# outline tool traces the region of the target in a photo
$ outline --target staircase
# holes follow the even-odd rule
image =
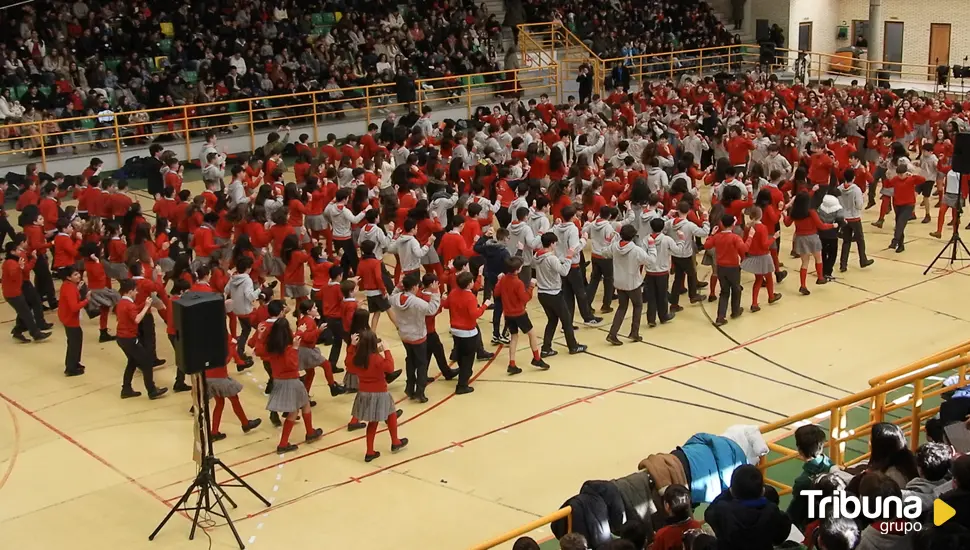
[[[752,18],[750,21],[745,21],[745,26],[749,27],[750,32],[743,29],[734,31],[734,23],[731,18],[732,7],[730,0],[706,0],[711,7],[715,15],[723,24],[726,29],[733,34],[738,34],[741,38],[741,43],[746,44],[757,44],[756,37],[754,33],[755,22]]]
[[[485,0],[484,3],[488,10],[488,13],[495,15],[500,24],[504,24],[505,14],[505,4],[504,0]],[[513,45],[513,36],[511,28],[502,26],[502,35],[501,48],[503,52]]]

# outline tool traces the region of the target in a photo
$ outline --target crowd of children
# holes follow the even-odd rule
[[[140,369],[150,399],[166,394],[153,380],[152,368],[159,365],[154,309],[174,335],[171,303],[187,291],[224,293],[232,339],[229,359],[241,372],[260,359],[267,373],[270,419],[283,428],[278,450],[292,450],[289,434],[298,416],[304,420],[308,442],[322,435],[312,424],[310,393],[317,368],[322,369],[332,396],[356,392],[349,429],[367,428],[369,461],[378,422],[387,422],[395,451],[408,443],[397,435],[395,410],[386,385],[404,371],[406,397],[424,404],[432,356],[445,380],[457,379],[456,394],[472,393],[474,360],[492,358],[479,325],[491,322],[491,344],[508,346],[510,376],[523,372],[515,359],[520,333],[528,339],[533,367],[545,371],[560,327],[571,355],[587,350],[577,339],[576,309],[585,325],[596,326],[619,304],[606,339],[615,346],[632,302],[630,340],[638,342],[644,301],[649,328],[669,323],[685,308],[680,299],[717,301],[716,326],[742,315],[742,272],[754,275],[750,312],[759,312],[762,287],[772,305],[782,297],[778,287],[787,274],[779,258],[784,227],[793,226],[790,254],[799,260],[799,293],[809,295],[808,276],[813,267],[817,285],[832,281],[835,261],[846,271],[852,242],[857,245],[861,268],[869,266],[860,211],[879,204],[879,228],[891,209],[895,214],[894,250],[904,251],[906,225],[921,206],[924,224],[931,222],[931,197],[940,198],[935,237],[941,236],[947,210],[957,211],[967,193],[966,181],[948,169],[953,133],[967,127],[965,105],[942,97],[899,96],[869,87],[790,86],[752,74],[731,82],[650,83],[634,94],[619,89],[585,104],[554,105],[547,96],[480,110],[473,121],[431,123],[431,108],[387,129],[373,124],[338,149],[333,135],[317,150],[304,133],[296,143],[292,172],[275,145],[228,169],[212,135],[206,136],[201,194],[182,187],[183,169],[172,153],[154,144],[150,154],[160,161],[163,185],[148,213],[122,180],[102,176],[99,158],[79,175],[43,178],[31,166],[17,199],[19,233],[4,229],[3,295],[17,315],[12,334],[18,341],[43,340],[51,334],[43,310],[56,308],[67,337],[65,375],[83,375],[81,314],[99,318],[100,342],[116,341],[128,360],[120,396],[133,398],[132,375]],[[247,419],[227,370],[210,389],[220,414],[227,398],[247,432],[259,422]],[[406,353],[404,369],[398,371],[376,332],[384,316],[394,324]],[[436,316],[447,309],[452,346],[450,357],[436,328]],[[547,320],[540,336],[528,314],[534,297]],[[173,386],[175,393],[191,389],[180,373]],[[112,309],[118,318],[115,336],[107,327]],[[698,264],[711,267],[709,278],[698,276]],[[601,286],[601,308],[593,310]],[[64,281],[55,293],[54,276]]]

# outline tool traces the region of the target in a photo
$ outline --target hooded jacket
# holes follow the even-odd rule
[[[617,233],[612,222],[599,218],[585,224],[583,228],[583,233],[588,234],[593,258],[609,258],[612,241],[617,238]]]
[[[401,340],[405,343],[422,343],[427,337],[427,330],[426,317],[437,313],[441,302],[440,294],[436,293],[430,294],[430,300],[425,300],[416,296],[412,293],[396,289],[392,295],[390,302],[396,314],[397,326]]]
[[[556,254],[542,249],[537,252],[535,258],[535,274],[537,281],[537,289],[540,294],[559,294],[562,289],[562,277],[568,275],[571,265],[569,260],[564,258],[560,259]]]
[[[853,183],[846,185],[842,185],[838,187],[841,193],[838,199],[841,205],[844,219],[848,221],[856,221],[860,219],[864,203],[863,192],[858,186]]]
[[[629,209],[621,225],[631,224],[637,229],[637,244],[643,245],[642,239],[644,235],[651,233],[650,220],[655,218],[662,217],[661,213],[653,209],[643,208],[634,206],[634,208]]]
[[[556,245],[556,254],[561,259],[566,259],[567,252],[571,249],[575,251],[571,260],[567,260],[574,266],[579,265],[580,259],[579,251],[585,246],[585,242],[580,238],[578,227],[571,221],[563,221],[553,227],[552,232],[558,237],[558,241]]]
[[[401,262],[401,267],[402,271],[407,272],[418,270],[421,265],[421,260],[431,248],[427,246],[421,246],[414,235],[401,235],[394,243],[394,250],[398,255]]]
[[[724,490],[705,511],[705,520],[713,529],[717,539],[717,549],[722,550],[772,550],[776,544],[780,544],[787,540],[791,531],[791,520],[772,503],[765,498],[744,501],[735,499],[729,490]]]
[[[688,460],[691,473],[691,498],[694,503],[710,502],[724,490],[729,488],[732,475],[736,468],[746,463],[746,458],[740,447],[734,442],[727,438],[704,433],[694,435],[681,447]]]
[[[526,222],[515,221],[509,224],[508,229],[510,236],[506,244],[509,255],[514,255],[519,251],[518,246],[521,242],[523,246],[521,252],[521,256],[523,260],[523,265],[530,266],[534,264],[535,260],[535,250],[541,248],[541,235],[537,235],[530,224]]]
[[[678,248],[671,249],[672,256],[680,258],[688,258],[692,256],[697,252],[697,247],[693,245],[697,239],[706,239],[710,232],[710,224],[706,219],[701,227],[686,218],[675,218],[668,223],[668,233],[672,238],[679,232],[683,234],[685,240],[692,244],[690,247]]]
[[[228,311],[237,315],[250,315],[253,311],[253,303],[258,297],[260,293],[259,289],[255,288],[252,279],[249,274],[236,273],[230,279],[226,285],[225,290],[225,294],[231,301]]]
[[[656,247],[649,246],[645,249],[631,241],[616,240],[611,246],[610,254],[613,260],[614,274],[614,285],[617,290],[630,291],[638,289],[643,284],[643,278],[640,269],[649,263],[656,262],[657,254]]]
[[[661,167],[651,167],[647,170],[646,183],[650,191],[654,193],[661,193],[669,189],[669,181],[667,173]]]
[[[914,478],[903,489],[903,497],[912,496],[917,496],[921,501],[924,524],[932,521],[933,506],[934,500],[938,498],[943,494],[953,489],[953,482],[944,478],[937,481],[932,481],[922,478]]]
[[[880,529],[875,524],[869,526],[862,530],[858,544],[855,550],[913,550],[913,541],[912,535],[892,532],[882,533]]]
[[[365,224],[360,230],[357,241],[359,245],[366,241],[372,241],[376,243],[374,254],[378,259],[382,258],[386,250],[392,247],[394,242],[377,224]]]
[[[804,530],[805,526],[812,521],[809,516],[808,498],[802,495],[802,491],[812,489],[812,480],[815,476],[829,472],[832,468],[832,461],[823,454],[813,459],[803,462],[802,473],[795,478],[792,487],[792,499],[786,512],[792,521],[800,530]]]
[[[669,273],[671,265],[671,256],[674,251],[677,251],[679,257],[684,257],[684,253],[688,255],[693,249],[693,242],[688,240],[676,240],[665,234],[661,233],[654,235],[651,233],[648,237],[648,243],[651,236],[654,240],[653,248],[656,250],[655,256],[649,260],[645,266],[648,273],[664,274]]]
[[[485,258],[484,270],[483,273],[486,278],[495,281],[500,273],[504,273],[506,261],[511,256],[506,244],[494,239],[483,235],[476,244],[474,248],[476,252]]]
[[[817,211],[819,216],[823,223],[834,224],[840,224],[844,222],[844,217],[843,208],[839,199],[833,195],[824,195],[822,202]],[[838,237],[838,227],[833,227],[832,229],[822,230],[818,232],[819,237],[825,239],[832,239]]]

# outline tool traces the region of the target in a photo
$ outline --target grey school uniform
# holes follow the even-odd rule
[[[393,399],[388,391],[383,392],[361,392],[357,393],[352,409],[352,415],[363,422],[384,422],[391,414],[395,414],[396,410]]]
[[[356,374],[352,374],[349,370],[345,370],[343,379],[342,384],[348,392],[354,392],[358,390],[359,386],[359,380]]]
[[[286,297],[291,298],[302,298],[306,297],[310,295],[310,288],[306,285],[285,285],[284,290]]]
[[[207,378],[208,397],[212,398],[216,397],[229,398],[237,395],[243,390],[243,385],[237,381],[228,377],[224,378],[210,378]]]
[[[109,278],[119,281],[129,279],[129,272],[124,263],[104,261],[103,265],[105,273]]]
[[[793,243],[793,252],[799,256],[813,254],[821,251],[821,240],[817,234],[813,234],[811,235],[795,235]]]
[[[310,370],[318,366],[322,365],[325,359],[319,349],[315,347],[309,348],[311,347],[300,346],[298,351],[299,361],[299,369],[302,371]]]
[[[267,410],[281,413],[297,411],[309,405],[309,396],[302,381],[297,378],[292,379],[278,379],[274,380],[273,387],[265,410]]]
[[[88,294],[88,304],[86,308],[88,315],[92,318],[100,314],[100,308],[104,307],[113,308],[121,299],[120,293],[116,290],[109,288],[98,289],[90,290]]]

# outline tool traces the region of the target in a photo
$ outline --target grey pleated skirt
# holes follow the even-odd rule
[[[191,260],[190,266],[193,271],[197,271],[200,267],[205,266],[209,266],[210,262],[210,256],[196,256]]]
[[[310,295],[310,287],[303,285],[285,285],[284,289],[286,297],[295,298],[302,298],[306,297]]]
[[[309,405],[309,396],[302,382],[298,379],[279,379],[274,380],[272,392],[267,403],[266,410],[273,411],[281,413],[286,412],[293,412],[301,409],[305,406]]]
[[[951,193],[945,193],[943,197],[943,204],[950,208],[956,208],[958,205],[962,205],[962,199],[960,195]]]
[[[352,409],[352,415],[363,422],[384,422],[396,409],[390,393],[385,391],[380,393],[370,392],[357,392]]]
[[[797,235],[794,237],[793,252],[799,256],[811,254],[821,251],[821,242],[819,237],[816,233],[812,235]]]
[[[343,379],[342,384],[346,389],[351,390],[355,390],[359,389],[359,380],[356,374],[352,374],[349,370],[345,370]]]
[[[707,266],[712,266],[716,265],[716,255],[715,251],[712,247],[711,249],[705,249],[702,257],[701,264]]]
[[[266,249],[263,254],[263,270],[268,276],[278,277],[282,275],[285,269],[285,265],[282,261],[282,259],[272,254],[270,250]]]
[[[106,275],[110,278],[116,280],[125,280],[129,278],[129,272],[124,263],[118,262],[112,262],[106,261],[102,263]]]
[[[207,378],[207,382],[208,394],[210,398],[215,397],[229,398],[237,395],[243,390],[243,385],[238,381],[228,378]]]
[[[106,307],[111,308],[115,306],[121,299],[120,293],[116,290],[109,288],[89,290],[88,297],[89,304],[96,308]]]
[[[430,247],[427,254],[421,258],[421,265],[430,265],[438,263],[442,263],[440,259],[435,248],[434,247]]]
[[[748,256],[742,261],[741,266],[742,270],[757,275],[764,275],[774,273],[774,264],[770,254],[763,254],[765,255]]]
[[[323,231],[327,226],[326,221],[322,213],[317,215],[309,215],[305,217],[305,226],[308,230],[313,231]]]
[[[173,270],[175,261],[169,257],[165,257],[158,260],[157,263],[164,273],[168,274]]]
[[[319,349],[315,347],[311,348],[303,346],[300,346],[298,351],[299,363],[299,369],[303,371],[317,367],[323,364],[324,358]]]

